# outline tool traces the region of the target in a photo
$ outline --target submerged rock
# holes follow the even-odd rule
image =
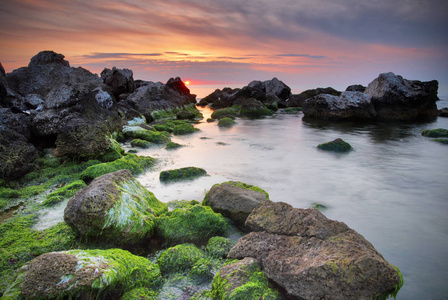
[[[365,93],[371,95],[377,114],[378,119],[385,120],[411,121],[432,119],[436,118],[438,113],[436,104],[437,98],[438,83],[436,80],[425,82],[404,79],[404,78],[391,72],[381,74],[367,86]]]
[[[209,205],[214,211],[219,213],[235,222],[239,226],[244,227],[244,224],[247,218],[254,208],[264,201],[270,200],[267,192],[257,187],[243,183],[232,181],[214,185],[206,195],[203,201],[203,205]]]
[[[285,289],[289,295],[301,299],[387,299],[389,295],[395,296],[403,283],[401,274],[397,268],[386,261],[382,256],[364,237],[341,222],[329,220],[321,213],[313,208],[304,210],[293,208],[286,203],[265,201],[253,211],[246,222],[246,226],[258,231],[250,233],[239,240],[237,244],[229,253],[228,258],[242,259],[248,257],[253,257],[259,261],[266,276]]]
[[[155,217],[163,213],[167,210],[166,204],[162,203],[150,192],[143,187],[131,174],[128,170],[121,170],[116,172],[107,174],[97,178],[90,183],[88,187],[78,192],[74,197],[70,199],[64,212],[64,219],[66,223],[82,236],[88,239],[110,240],[121,244],[138,243],[150,238],[155,229]]]
[[[439,128],[437,129],[424,130],[422,133],[422,136],[436,138],[443,138],[448,137],[448,129]]]
[[[112,295],[118,297],[125,292],[142,287],[157,289],[163,283],[159,267],[145,258],[133,255],[127,251],[119,249],[111,249],[109,250],[74,250],[46,253],[34,259],[27,265],[19,270],[15,281],[5,292],[3,297],[7,298],[18,299],[22,297],[26,299],[56,299],[71,298],[80,299],[105,298]]]
[[[352,146],[348,143],[339,138],[338,138],[334,140],[333,141],[321,144],[318,145],[317,148],[323,150],[327,151],[340,152],[348,152],[352,150],[353,150]]]
[[[208,174],[207,173],[204,169],[195,167],[185,167],[183,168],[163,171],[161,172],[159,177],[160,181],[165,182],[169,182],[183,180],[188,180],[197,178],[202,176],[206,176]]]

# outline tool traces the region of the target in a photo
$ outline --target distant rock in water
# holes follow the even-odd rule
[[[439,116],[442,117],[448,117],[448,108],[446,107],[444,108],[443,108],[439,110]]]
[[[386,261],[380,253],[361,235],[341,222],[330,220],[316,209],[296,209],[285,203],[265,201],[255,208],[247,218],[246,226],[253,231],[240,239],[235,247],[230,250],[228,257],[235,259],[254,258],[259,261],[266,276],[284,289],[289,295],[298,299],[316,300],[321,299],[386,299],[390,296],[396,296],[403,283],[403,279],[398,269]]]
[[[321,94],[326,94],[335,96],[339,96],[342,92],[338,91],[331,87],[326,87],[328,88],[322,88],[310,89],[298,94],[289,95],[291,96],[285,101],[279,102],[279,107],[302,107],[304,102],[306,100]]]
[[[436,104],[437,99],[438,83],[436,80],[426,82],[422,82],[417,80],[408,80],[391,72],[381,74],[367,86],[365,93],[371,95],[377,114],[377,118],[382,120],[412,121],[433,119],[437,117],[438,112]]]
[[[340,152],[348,152],[354,149],[352,147],[351,145],[340,138],[338,138],[333,141],[321,144],[318,145],[317,148],[323,150],[327,151]]]

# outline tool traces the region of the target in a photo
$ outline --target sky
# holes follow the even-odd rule
[[[448,95],[448,1],[443,0],[233,0],[8,0],[0,0],[0,60],[7,73],[27,65],[32,57],[42,50],[51,50],[63,54],[72,67],[81,66],[99,75],[104,68],[126,68],[134,71],[134,79],[166,82],[171,77],[178,77],[190,82],[189,89],[202,98],[217,88],[242,87],[254,80],[268,80],[276,77],[292,88],[293,94],[313,88],[330,86],[342,90],[353,84],[367,85],[381,73],[392,72],[408,79],[427,81],[435,79],[439,81],[439,95]]]

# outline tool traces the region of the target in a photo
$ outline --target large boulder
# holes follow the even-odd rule
[[[361,235],[343,223],[330,220],[314,209],[296,209],[285,203],[277,202],[264,202],[253,211],[246,221],[246,226],[256,231],[250,233],[239,240],[237,244],[228,254],[229,258],[242,259],[246,257],[253,257],[260,261],[263,270],[266,276],[285,289],[288,294],[299,299],[386,299],[390,295],[395,296],[403,283],[401,274],[397,268],[386,261],[378,251]]]
[[[4,292],[3,297],[9,299],[95,299],[119,299],[122,294],[137,288],[144,287],[156,289],[161,286],[163,279],[158,265],[142,257],[133,255],[127,251],[119,249],[111,249],[107,250],[74,250],[46,253],[34,259],[19,270],[14,283]]]
[[[22,67],[6,75],[8,84],[11,89],[23,96],[30,94],[38,94],[45,97],[51,90],[62,84],[73,84],[83,82],[92,81],[101,84],[101,80],[97,75],[93,74],[87,70],[80,67],[76,68],[71,68],[68,61],[64,61],[64,55],[56,53],[52,51],[43,51],[32,57],[28,66],[29,67]]]
[[[378,119],[384,120],[412,121],[433,119],[437,117],[438,112],[436,104],[438,87],[438,83],[436,80],[425,82],[414,80],[408,80],[391,72],[381,74],[367,86],[365,93],[371,95],[373,104],[374,104]]]
[[[0,128],[3,129],[8,128],[15,131],[20,134],[24,136],[25,138],[30,139],[31,135],[31,120],[29,115],[19,109],[14,107],[12,108],[0,108]]]
[[[25,136],[0,124],[0,179],[7,179],[5,180],[17,179],[29,172],[33,170],[35,160],[37,156],[37,149],[26,140]]]
[[[115,66],[111,69],[105,68],[100,75],[104,83],[112,89],[112,92],[117,100],[121,94],[128,93],[134,93],[134,83],[133,74],[132,70],[126,69],[117,69]]]
[[[157,110],[170,109],[175,107],[179,107],[193,103],[196,103],[196,95],[192,94],[179,77],[174,78],[170,78],[166,84],[159,82],[147,82],[147,84],[139,88],[132,94],[128,96],[126,100],[122,101],[125,104],[141,113],[148,120],[152,120],[151,112]]]
[[[264,201],[270,200],[267,192],[257,187],[239,182],[232,181],[214,185],[206,195],[203,201],[203,205],[208,205],[215,211],[232,220],[239,226],[243,227],[247,218],[254,208]]]
[[[167,210],[167,205],[156,199],[154,195],[143,187],[132,175],[129,170],[122,170],[104,175],[93,180],[88,187],[78,192],[74,197],[70,199],[64,212],[64,219],[66,223],[82,236],[95,239],[110,240],[121,244],[136,243],[142,242],[151,237],[155,229],[155,217],[163,213]]]
[[[303,104],[303,112],[306,117],[321,119],[332,120],[372,120],[376,118],[376,112],[370,95],[359,92],[344,91],[340,96],[336,96],[327,94],[321,94],[306,100]]]

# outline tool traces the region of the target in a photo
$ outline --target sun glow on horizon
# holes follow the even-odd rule
[[[186,85],[190,85],[190,81],[188,80],[183,83]]]

